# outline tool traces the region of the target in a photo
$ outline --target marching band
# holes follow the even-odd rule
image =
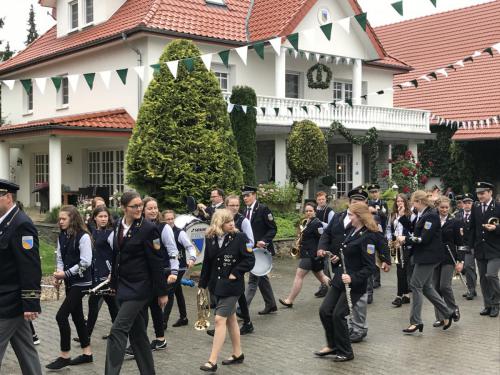
[[[190,220],[207,222],[209,226],[204,233],[205,249],[197,248],[187,232],[188,224],[177,225],[175,211],[169,210],[160,213],[157,201],[151,197],[142,198],[137,192],[125,192],[119,201],[124,215],[115,222],[102,199],[94,198],[92,214],[86,224],[74,206],[63,206],[60,211],[55,287],[59,288],[63,281],[66,293],[56,317],[60,335],[60,355],[45,367],[51,370],[93,362],[90,341],[102,301],[107,303],[112,324],[107,341],[105,374],[119,374],[126,354],[135,358],[140,374],[155,374],[152,351],[166,349],[165,333],[175,296],[180,316],[172,327],[188,325],[185,299],[182,290],[183,277],[198,261],[202,264],[199,284],[197,329],[208,329],[211,299],[216,329],[206,331],[213,336],[212,349],[207,361],[200,366],[201,371],[215,372],[227,331],[232,342],[232,354],[220,363],[227,366],[241,363],[245,360],[239,336],[255,332],[248,308],[259,288],[266,305],[259,315],[274,313],[278,310],[268,274],[272,266],[273,240],[278,230],[272,211],[257,199],[257,188],[245,185],[241,190],[242,210],[238,194],[225,197],[222,188],[211,191],[211,205],[194,204],[195,215]],[[292,308],[307,273],[311,270],[322,286],[316,295],[324,298],[318,313],[326,336],[326,345],[314,353],[316,357],[332,356],[336,363],[355,359],[351,343],[363,340],[367,333],[367,309],[373,298],[373,289],[380,286],[379,270],[388,272],[395,263],[397,271],[397,292],[392,305],[397,308],[411,303],[409,326],[402,331],[408,335],[423,332],[424,322],[421,315],[424,296],[434,305],[436,321],[432,325],[446,330],[460,320],[460,311],[451,286],[454,275],[459,274],[467,291],[463,296],[468,301],[476,297],[476,262],[484,305],[480,315],[495,318],[499,315],[500,287],[498,276],[500,268],[500,204],[493,199],[494,185],[479,181],[474,188],[478,201],[469,193],[456,197],[461,204],[452,215],[452,202],[447,196],[436,196],[417,189],[410,197],[399,193],[391,206],[380,198],[380,185],[359,186],[348,193],[349,204],[346,210],[337,213],[329,206],[324,191],[316,194],[316,201],[304,204],[304,217],[292,254],[300,258],[291,290],[287,296],[278,300],[286,308]],[[42,374],[30,324],[40,313],[40,284],[41,274],[37,232],[33,224],[16,203],[17,184],[0,179],[0,348],[0,366],[9,341],[15,350],[23,373]],[[82,354],[71,359],[71,333],[69,314],[76,328]],[[156,338],[150,342],[147,334],[148,308],[151,313]],[[84,317],[82,300],[88,294],[88,320]],[[237,317],[243,318],[243,326],[238,325]],[[10,275],[11,283],[2,282]],[[201,260],[197,251],[204,251]],[[245,274],[249,275],[245,289]]]

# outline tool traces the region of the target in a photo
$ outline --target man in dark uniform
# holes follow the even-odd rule
[[[500,205],[493,198],[493,184],[486,182],[478,182],[476,185],[476,192],[478,199],[472,210],[471,221],[472,232],[469,242],[469,246],[474,249],[474,253],[477,263],[479,274],[481,290],[483,295],[484,303],[484,308],[479,315],[497,317],[499,313],[500,295],[500,284],[498,276],[500,268],[500,227],[499,223],[500,213]]]
[[[16,203],[16,196],[19,186],[9,181],[0,179],[0,368],[8,343],[10,342],[17,356],[21,370],[23,374],[42,374],[39,358],[34,345],[29,322],[35,320],[41,311],[40,303],[41,285],[41,268],[39,250],[38,232],[32,222]]]
[[[244,186],[242,190],[243,200],[246,206],[242,214],[250,221],[252,229],[256,247],[261,248],[267,248],[273,256],[275,254],[272,241],[277,232],[277,227],[272,213],[268,207],[257,201],[256,193],[257,189],[251,186]],[[254,297],[258,286],[265,303],[265,308],[257,314],[263,315],[278,311],[273,291],[268,276],[256,276],[250,273],[249,280],[245,295],[249,306]]]
[[[324,191],[320,191],[316,193],[316,205],[317,203],[316,212],[316,216],[323,224],[323,228],[326,228],[330,222],[333,218],[335,214],[332,208],[328,206],[327,201],[327,195]],[[325,284],[321,284],[318,290],[314,295],[317,297],[322,298],[327,294],[328,290],[328,286]],[[331,278],[330,267],[330,262],[324,262],[324,274],[329,278]]]
[[[453,214],[456,217],[462,214],[464,210],[464,197],[471,194],[465,194],[463,195],[456,195],[455,198],[456,208]]]
[[[461,221],[463,224],[463,240],[464,244],[469,244],[472,230],[471,221],[471,212],[473,205],[473,195],[469,193],[456,196],[457,202],[463,202],[460,206],[457,204],[457,212],[455,216],[457,220]],[[463,273],[465,274],[466,284],[468,289],[467,293],[461,295],[468,300],[473,300],[476,295],[477,297],[476,288],[477,280],[476,267],[473,249],[465,245],[464,249],[467,248],[464,258],[464,266]]]
[[[376,183],[371,183],[368,187],[369,196],[370,198],[368,202],[370,213],[378,215],[380,221],[379,223],[382,227],[383,233],[385,233],[386,229],[388,211],[388,207],[385,201],[380,198],[380,185]],[[375,289],[381,286],[380,279],[380,269],[377,267],[375,274],[373,276],[373,288]]]
[[[225,192],[221,189],[217,188],[217,189],[212,190],[210,195],[211,205],[208,207],[201,203],[197,204],[198,212],[198,217],[205,221],[210,222],[213,215],[216,209],[221,209],[225,208],[224,201]]]

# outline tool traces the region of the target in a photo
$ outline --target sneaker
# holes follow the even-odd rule
[[[93,362],[93,358],[92,354],[88,355],[84,354],[81,355],[75,358],[70,361],[70,365],[73,366],[82,364],[91,363]]]
[[[150,346],[152,351],[164,350],[167,348],[167,344],[166,340],[158,340],[156,339],[152,341]]]
[[[135,356],[132,348],[130,347],[132,346],[130,346],[126,348],[125,353],[125,358],[128,359],[133,359]]]
[[[32,336],[33,340],[33,344],[35,345],[39,345],[40,344],[40,340],[36,334]]]
[[[71,358],[66,358],[58,357],[57,359],[47,365],[46,366],[47,369],[52,370],[58,370],[70,365],[71,363]]]

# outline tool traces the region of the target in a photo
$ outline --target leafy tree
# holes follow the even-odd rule
[[[206,70],[200,58],[196,58],[180,61],[175,79],[164,62],[183,59],[200,55],[200,50],[189,40],[176,40],[168,44],[160,58],[159,67],[145,94],[129,144],[126,162],[127,182],[140,191],[156,197],[162,205],[174,208],[184,207],[183,199],[187,194],[199,199],[203,197],[207,198],[211,189],[217,186],[230,192],[239,189],[243,182],[241,163],[237,155],[235,139],[231,128],[226,104],[215,75],[211,72]]]
[[[0,52],[0,61],[5,61],[9,59],[14,55],[15,51],[11,50],[9,41],[8,43],[7,41],[5,48],[6,49],[2,52]]]
[[[256,162],[256,126],[257,124],[255,107],[257,104],[257,99],[255,91],[251,87],[243,86],[233,87],[232,94],[230,98],[230,103],[247,106],[246,113],[241,106],[235,106],[230,116],[232,129],[235,136],[239,156],[242,164],[245,184],[254,185],[256,180],[255,170]]]
[[[28,27],[27,31],[28,33],[25,43],[26,46],[32,43],[32,42],[38,38],[38,33],[36,29],[35,16],[33,5],[31,5],[29,13],[28,23],[27,21]]]
[[[305,184],[311,179],[324,175],[328,165],[328,155],[327,146],[324,134],[314,122],[308,120],[304,120],[299,122],[295,122],[288,137],[287,154],[287,162],[292,174],[292,178],[304,184]]]

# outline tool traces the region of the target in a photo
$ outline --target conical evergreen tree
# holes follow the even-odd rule
[[[29,13],[28,24],[28,28],[27,32],[28,32],[27,38],[24,45],[28,45],[38,38],[38,33],[36,29],[35,19],[35,15],[33,5],[31,5]]]

